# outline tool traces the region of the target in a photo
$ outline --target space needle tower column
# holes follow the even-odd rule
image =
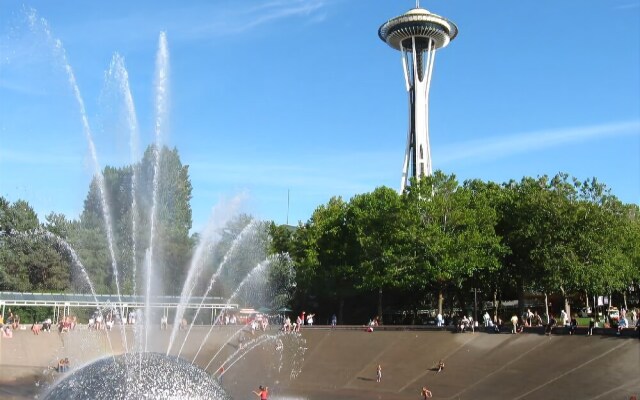
[[[419,7],[418,0],[415,8],[402,15],[391,19],[379,27],[378,36],[391,47],[401,52],[402,61],[406,86],[409,96],[409,125],[403,167],[401,185],[401,192],[405,189],[411,177],[431,176],[432,168],[428,126],[429,116],[428,111],[429,93],[432,76],[436,50],[447,46],[458,34],[458,28],[453,22]]]

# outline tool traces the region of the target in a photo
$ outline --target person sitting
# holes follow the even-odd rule
[[[545,330],[545,334],[551,336],[552,331],[556,324],[556,321],[553,316],[550,316],[549,322]]]
[[[627,328],[628,327],[628,323],[627,322],[626,317],[621,317],[618,323],[617,334],[618,335],[620,335],[623,329]]]
[[[12,328],[13,330],[17,330],[19,328],[20,322],[20,318],[18,314],[15,314],[13,317]]]
[[[41,330],[42,326],[36,323],[34,323],[31,328],[32,331],[34,335],[39,335],[39,334]]]
[[[569,334],[572,335],[574,334],[577,328],[577,320],[575,316],[573,316],[570,321],[569,330]]]
[[[5,338],[12,338],[13,334],[13,329],[12,331],[11,325],[7,324],[8,325],[4,325],[2,329],[2,337]]]

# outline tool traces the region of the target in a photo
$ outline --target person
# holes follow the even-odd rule
[[[459,325],[459,332],[463,333],[465,330],[469,325],[469,320],[464,314],[463,317],[460,322]]]
[[[436,319],[437,325],[438,327],[442,327],[443,325],[443,317],[441,313],[438,313]]]
[[[511,318],[512,328],[512,334],[516,334],[517,333],[517,329],[518,319],[517,315],[514,314]]]
[[[39,334],[41,330],[41,325],[34,323],[31,328],[32,331],[34,335],[39,335]]]
[[[625,317],[621,317],[618,323],[617,335],[620,335],[623,329],[627,328],[629,326]]]
[[[15,314],[13,318],[12,328],[15,330],[16,330],[19,328],[20,322],[20,318],[18,314]]]
[[[591,317],[589,321],[588,331],[587,335],[590,336],[593,334],[593,329],[595,326],[595,321],[594,317]]]
[[[441,359],[438,364],[438,365],[437,369],[438,367],[437,373],[438,373],[444,370],[444,361]]]
[[[160,329],[162,330],[166,330],[168,326],[168,317],[165,315],[164,314],[161,318],[161,325]]]
[[[422,398],[424,399],[431,398],[432,396],[432,392],[425,387],[422,387],[421,394]]]
[[[2,314],[0,314],[0,326],[1,328],[4,324],[4,318]]]
[[[2,331],[2,337],[5,338],[12,338],[13,334],[13,329],[12,331],[11,325],[7,324],[3,326]]]
[[[376,378],[376,382],[380,383],[381,382],[382,374],[382,368],[380,364],[379,363],[377,367]]]
[[[188,326],[188,323],[186,318],[182,318],[179,328],[181,330],[186,330]]]
[[[569,324],[569,320],[566,312],[564,309],[560,311],[562,312],[561,313],[560,318],[564,326],[568,326]]]
[[[640,339],[640,319],[637,319],[636,322],[636,326],[635,330],[636,329],[638,333],[638,339]]]
[[[526,326],[532,326],[532,322],[534,315],[532,311],[528,307],[526,314],[526,320],[525,322]]]
[[[302,315],[299,315],[296,319],[296,321],[294,327],[295,328],[294,331],[296,332],[300,332],[301,328],[302,323],[303,325],[304,315],[305,314],[303,311]]]
[[[548,323],[545,334],[549,336],[551,336],[552,330],[555,326],[556,325],[556,321],[552,314],[550,316],[549,323]]]
[[[543,326],[542,318],[541,317],[536,310],[534,313],[533,320],[534,324],[535,322],[535,326]]]
[[[373,320],[371,318],[367,325],[365,329],[366,332],[370,332],[369,333],[374,331],[374,325],[375,325]]]
[[[483,320],[485,328],[489,327],[491,323],[491,318],[488,312],[489,311],[486,311],[483,317]]]
[[[313,326],[314,319],[313,321],[314,316],[316,315],[311,313],[307,315],[307,325],[312,326]]]
[[[259,387],[259,391],[253,391],[254,394],[258,396],[260,400],[267,400],[268,398],[268,387],[265,387],[261,385]]]
[[[332,329],[333,327],[334,329],[337,324],[337,318],[336,314],[333,314],[331,319],[331,323]]]
[[[572,335],[574,334],[577,328],[577,320],[575,316],[573,316],[570,321],[569,330],[569,334]]]
[[[284,332],[291,332],[291,321],[289,317],[290,316],[286,316],[284,320],[283,328]]]
[[[42,327],[43,331],[50,332],[51,330],[52,321],[51,318],[47,318],[44,322]]]

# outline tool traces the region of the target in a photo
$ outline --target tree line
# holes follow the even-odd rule
[[[156,148],[149,145],[139,163],[118,168],[107,166],[102,172],[104,185],[100,186],[98,178],[92,179],[84,203],[83,210],[77,219],[68,219],[65,215],[52,212],[41,222],[31,205],[25,200],[10,201],[0,196],[0,291],[35,292],[116,294],[118,284],[122,294],[144,294],[145,259],[149,254]],[[197,246],[206,239],[198,233],[192,233],[191,184],[187,165],[183,165],[177,150],[164,147],[158,151],[159,163],[156,193],[156,216],[152,267],[155,278],[152,283],[154,294],[180,295]],[[209,287],[209,278],[224,261],[225,265],[209,295],[228,299],[245,276],[265,259],[268,246],[268,223],[254,220],[250,215],[238,214],[215,232],[215,246],[206,244],[206,254],[195,268],[203,278],[196,281],[191,293],[201,297]],[[290,296],[278,288],[291,285],[291,272],[288,264],[273,257],[273,267],[266,272],[267,283],[251,282],[245,291],[236,295],[236,301],[276,307],[284,305]],[[105,220],[105,205],[108,212],[112,242],[110,247]],[[234,243],[244,230],[244,240]],[[114,264],[118,271],[116,284]],[[253,227],[247,232],[249,223]]]
[[[311,309],[327,316],[337,312],[340,321],[360,323],[377,314],[395,322],[394,314],[405,315],[398,322],[415,322],[420,310],[435,309],[442,313],[445,301],[449,310],[469,311],[475,294],[480,291],[482,299],[493,301],[496,310],[501,299],[517,299],[522,313],[526,294],[559,295],[568,308],[570,299],[579,298],[585,301],[595,294],[616,294],[625,298],[628,292],[638,294],[640,278],[640,217],[638,205],[621,203],[606,187],[595,179],[580,181],[563,173],[551,177],[525,178],[500,184],[471,179],[460,184],[454,176],[438,171],[431,176],[415,181],[401,194],[385,186],[354,197],[347,202],[337,196],[317,208],[306,223],[300,223],[296,230],[271,224],[272,252],[289,254],[296,271],[295,307]]]
[[[307,221],[293,227],[255,220],[251,241],[238,246],[235,257],[227,257],[235,240],[254,218],[241,214],[220,229],[220,238],[205,261],[203,276],[211,275],[224,259],[227,265],[211,295],[228,298],[243,277],[270,254],[267,291],[255,305],[314,310],[322,321],[337,313],[341,322],[361,323],[374,315],[384,316],[387,322],[419,323],[420,310],[469,310],[474,293],[480,292],[480,299],[492,301],[497,310],[501,299],[517,299],[522,309],[529,294],[560,296],[568,305],[571,299],[613,294],[623,301],[629,293],[637,300],[640,278],[640,211],[637,204],[623,204],[597,179],[581,181],[562,173],[552,177],[525,178],[500,184],[476,179],[459,183],[455,176],[439,172],[411,183],[402,194],[384,186],[346,201],[336,196],[318,207]],[[0,290],[28,292],[89,292],[87,275],[96,293],[116,293],[116,285],[98,180],[92,180],[78,220],[51,212],[42,223],[26,200],[9,201],[0,196]],[[141,293],[142,274],[150,237],[155,147],[149,146],[140,162],[120,168],[106,167],[103,172],[105,196],[108,204],[120,288],[123,294]],[[157,292],[179,296],[195,249],[201,238],[192,232],[191,187],[188,166],[182,164],[177,149],[160,148],[154,269],[163,285]],[[203,293],[209,282],[198,279],[194,293]]]

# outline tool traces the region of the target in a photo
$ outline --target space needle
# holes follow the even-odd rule
[[[393,48],[401,52],[406,88],[409,95],[409,125],[402,173],[401,190],[403,192],[411,177],[431,176],[432,172],[432,167],[428,127],[429,115],[428,111],[430,87],[436,50],[447,46],[458,35],[458,28],[452,21],[421,8],[418,0],[416,0],[416,7],[397,17],[390,19],[379,28],[378,34],[381,40]]]

